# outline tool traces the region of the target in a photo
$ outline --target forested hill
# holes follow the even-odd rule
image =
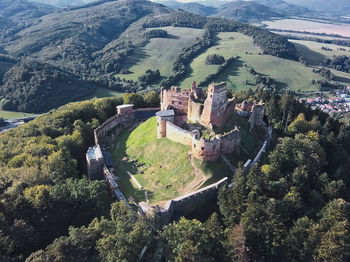
[[[94,2],[83,6],[63,10],[39,4],[31,4],[23,0],[18,0],[11,2],[7,0],[0,0],[0,4],[13,12],[2,12],[2,19],[9,19],[13,24],[9,26],[17,30],[8,30],[4,25],[0,25],[0,37],[1,41],[0,52],[13,57],[18,60],[18,64],[5,74],[3,84],[0,90],[0,105],[2,109],[27,111],[32,108],[36,112],[42,112],[57,106],[57,103],[40,107],[37,98],[50,100],[54,96],[62,105],[77,98],[78,94],[85,95],[86,91],[93,93],[93,89],[80,91],[87,81],[94,82],[95,87],[104,87],[128,91],[121,79],[116,79],[114,75],[128,70],[125,66],[125,58],[134,52],[135,47],[145,44],[149,40],[145,35],[146,29],[165,25],[208,29],[215,37],[215,32],[226,31],[238,31],[253,37],[256,44],[260,46],[264,53],[289,58],[295,58],[295,47],[284,38],[264,30],[245,24],[229,20],[199,16],[181,10],[175,11],[163,5],[144,0],[119,0],[115,1],[107,0]],[[43,72],[52,72],[59,69],[78,78],[71,84],[67,84],[64,90],[65,96],[60,96],[58,91],[61,87],[58,73],[48,77],[39,70],[43,63],[47,69],[52,68]],[[36,82],[36,88],[30,87],[31,100],[26,94],[30,91],[25,88],[26,84],[18,77],[26,60],[39,62],[30,67],[26,67],[28,74],[27,82]],[[26,12],[16,6],[26,6]],[[2,71],[9,70],[7,65]]]
[[[39,22],[39,17],[54,12],[56,8],[42,3],[38,3],[20,0],[0,0],[0,47],[2,42],[6,39],[13,39],[12,37],[19,31],[24,29]]]

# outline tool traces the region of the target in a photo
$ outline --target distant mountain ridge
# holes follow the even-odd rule
[[[325,14],[342,15],[349,15],[350,13],[350,1],[348,0],[317,0],[283,0],[289,3],[307,8],[311,10]]]
[[[218,17],[229,18],[244,22],[248,22],[254,20],[261,20],[268,19],[274,17],[282,17],[285,15],[281,12],[277,12],[273,9],[266,6],[249,1],[238,1],[234,2],[225,4],[220,8],[218,12],[212,16]]]
[[[295,5],[281,0],[257,0],[245,1],[239,0],[218,2],[214,3],[210,1],[198,1],[185,3],[176,1],[169,1],[157,0],[157,2],[174,9],[182,9],[186,11],[202,15],[235,19],[239,21],[245,22],[268,19],[277,17],[281,18],[290,15],[303,15],[313,13],[305,7]]]
[[[63,7],[78,6],[83,5],[94,1],[96,0],[33,0],[31,1],[38,2],[39,2],[51,5],[57,7]]]
[[[189,3],[185,3],[174,1],[160,1],[158,2],[168,7],[172,8],[176,10],[178,9],[182,9],[188,12],[189,12],[205,16],[208,16],[213,14],[217,12],[217,8],[211,6],[207,6],[199,3],[193,2]]]

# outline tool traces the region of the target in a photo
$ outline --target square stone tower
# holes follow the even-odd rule
[[[204,107],[202,115],[202,119],[203,124],[208,125],[213,124],[211,125],[220,126],[222,123],[222,119],[226,110],[227,106],[227,84],[225,83],[221,83],[217,84],[210,84],[208,88],[208,92],[207,97],[204,103]]]

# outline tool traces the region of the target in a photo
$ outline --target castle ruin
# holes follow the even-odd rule
[[[173,87],[169,90],[161,89],[161,107],[162,111],[157,112],[157,138],[166,137],[171,140],[191,147],[191,151],[193,156],[203,161],[217,161],[221,154],[239,152],[241,138],[240,133],[237,127],[225,135],[215,135],[215,137],[209,140],[200,136],[200,132],[197,130],[190,131],[182,129],[180,126],[187,121],[198,123],[211,129],[215,126],[218,127],[222,126],[235,111],[235,98],[227,100],[227,87],[226,83],[214,84],[209,84],[207,96],[202,88],[197,87],[193,81],[191,90],[186,89],[182,90],[177,87]]]

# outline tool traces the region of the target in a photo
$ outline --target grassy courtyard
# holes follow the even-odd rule
[[[156,134],[156,118],[152,117],[132,131],[130,130],[124,131],[118,138],[112,148],[112,155],[116,163],[116,175],[120,177],[119,183],[123,193],[127,198],[132,197],[137,201],[142,201],[146,200],[146,195],[151,204],[160,203],[193,191],[199,188],[215,182],[226,176],[233,176],[221,160],[216,163],[205,164],[195,160],[194,162],[197,167],[202,170],[205,177],[203,182],[199,183],[202,178],[193,168],[188,154],[190,148],[181,144],[173,142],[166,138],[157,139]],[[134,175],[139,182],[144,188],[140,190],[131,181],[127,173],[127,171]]]

